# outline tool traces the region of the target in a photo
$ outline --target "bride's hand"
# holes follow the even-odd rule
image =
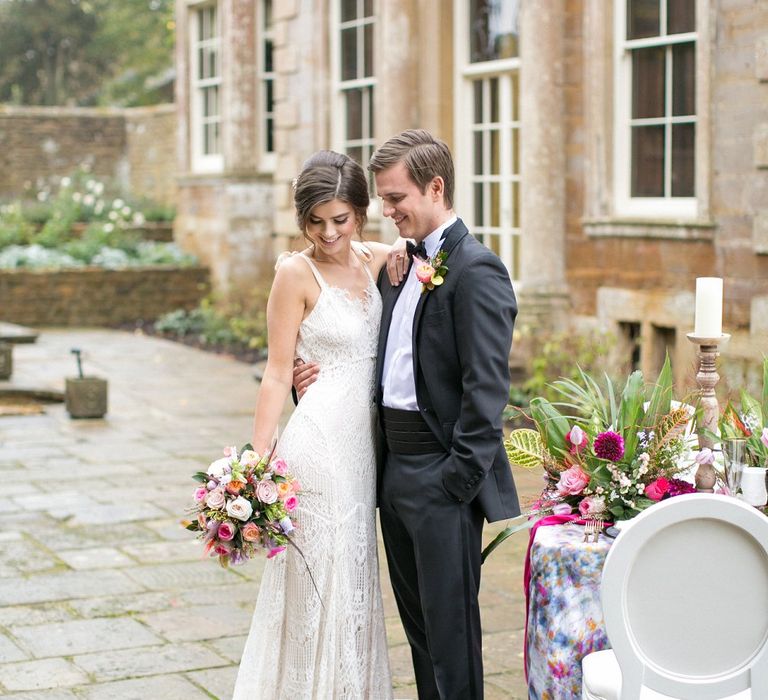
[[[406,251],[406,238],[399,238],[392,246],[387,256],[387,272],[391,286],[398,286],[405,276],[409,266],[409,260]]]
[[[294,361],[293,378],[293,386],[296,392],[298,399],[301,399],[309,386],[316,381],[319,371],[319,366],[315,363],[304,363],[299,357]]]

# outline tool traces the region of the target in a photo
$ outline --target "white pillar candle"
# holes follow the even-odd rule
[[[696,278],[695,317],[694,335],[699,337],[718,338],[722,333],[722,316],[723,282],[721,278],[708,277]]]

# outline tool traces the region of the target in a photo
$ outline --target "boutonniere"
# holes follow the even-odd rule
[[[415,273],[417,278],[422,284],[422,293],[433,290],[434,288],[443,284],[445,275],[448,271],[448,267],[443,264],[446,257],[445,251],[440,250],[431,258],[424,260],[417,258]]]

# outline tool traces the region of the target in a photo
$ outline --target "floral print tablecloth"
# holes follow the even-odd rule
[[[583,543],[583,526],[567,524],[540,527],[536,532],[530,551],[530,568],[531,574],[526,645],[529,700],[577,700],[581,698],[581,659],[590,652],[610,647],[605,632],[599,594],[599,588],[603,564],[612,540],[602,535],[597,543]]]

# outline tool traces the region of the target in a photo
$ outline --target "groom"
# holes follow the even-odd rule
[[[380,415],[378,434],[378,499],[382,532],[393,590],[411,650],[420,700],[478,700],[483,697],[482,638],[478,600],[483,519],[491,522],[514,517],[520,512],[515,486],[502,443],[502,412],[508,400],[509,378],[508,359],[517,307],[507,270],[496,255],[479,243],[453,211],[454,167],[448,146],[423,130],[408,130],[388,140],[373,155],[370,163],[385,216],[393,219],[402,238],[414,239],[418,245],[404,283],[393,287],[384,269],[378,281],[383,301],[376,370],[377,401]],[[440,250],[446,270],[443,282],[426,292],[416,275],[419,261],[431,260]],[[295,384],[302,386],[307,370],[294,372]]]
[[[378,469],[380,518],[392,585],[411,650],[420,700],[471,700],[483,698],[482,641],[478,596],[480,581],[483,518],[493,522],[520,514],[515,486],[502,443],[502,412],[508,401],[509,381],[508,359],[517,307],[507,270],[498,257],[472,237],[453,211],[454,169],[451,153],[444,143],[423,130],[408,130],[388,140],[373,154],[370,163],[385,215],[394,221],[401,237],[417,241],[416,258],[431,259],[441,250],[446,270],[443,283],[426,292],[416,276],[417,259],[400,287],[392,287],[384,271],[379,279],[383,308],[378,348],[376,384],[380,418]]]

